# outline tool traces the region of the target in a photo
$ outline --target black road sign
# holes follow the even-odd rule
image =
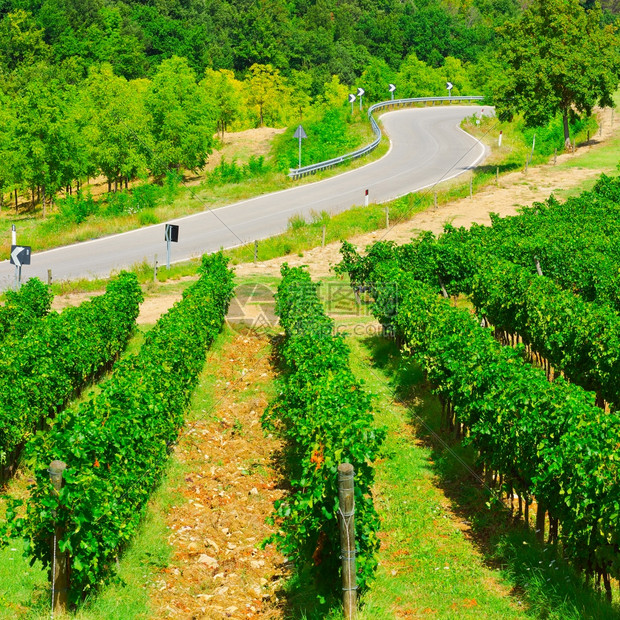
[[[26,246],[12,245],[11,247],[10,264],[20,267],[23,265],[30,265],[31,261],[31,246]]]
[[[179,229],[179,225],[169,224],[165,224],[165,241],[178,242]]]
[[[359,87],[358,87],[357,91],[357,95],[358,97],[362,97],[365,93],[365,90],[363,88]]]
[[[396,90],[396,86],[394,84],[390,83],[389,86],[389,92],[394,92]]]
[[[349,99],[349,103],[353,103],[356,99],[356,95],[352,94],[350,94],[348,95]]]

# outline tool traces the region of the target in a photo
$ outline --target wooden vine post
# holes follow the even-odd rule
[[[51,540],[52,568],[52,607],[53,611],[62,612],[66,611],[68,600],[68,576],[69,554],[60,550],[58,543],[64,532],[62,524],[55,523],[54,535]],[[63,482],[63,474],[67,466],[63,461],[56,460],[51,462],[48,472],[49,472],[55,495],[59,495]]]
[[[341,543],[344,618],[348,620],[356,617],[357,601],[356,570],[355,532],[354,515],[355,511],[354,492],[354,467],[349,463],[342,463],[338,467],[339,522]]]

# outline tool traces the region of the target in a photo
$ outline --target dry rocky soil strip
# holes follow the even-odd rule
[[[265,522],[281,494],[272,461],[280,446],[279,440],[263,434],[259,419],[271,396],[269,389],[274,377],[270,361],[270,344],[267,337],[245,330],[224,347],[219,356],[219,362],[209,362],[216,377],[212,391],[213,410],[203,410],[203,419],[194,419],[188,423],[176,449],[175,458],[183,463],[186,474],[177,491],[180,500],[167,515],[167,525],[170,529],[169,543],[174,549],[172,562],[155,580],[152,596],[154,618],[282,618],[282,611],[275,592],[285,575],[283,558],[271,544],[262,549],[260,544],[274,529]]]

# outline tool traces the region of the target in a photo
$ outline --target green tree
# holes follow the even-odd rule
[[[106,62],[111,64],[117,73],[129,79],[143,76],[147,63],[140,37],[140,32],[135,24],[125,19],[122,13],[121,6],[102,7],[98,13],[98,20],[89,27],[84,35],[89,55],[98,62]]]
[[[325,110],[328,110],[334,108],[339,108],[345,105],[347,101],[347,97],[350,90],[346,85],[341,84],[339,77],[337,75],[333,75],[330,81],[325,83],[322,96],[318,97],[318,101],[322,104]]]
[[[444,82],[449,82],[453,84],[452,95],[470,95],[475,94],[470,79],[470,65],[462,63],[460,59],[449,56],[445,58],[444,64],[440,72],[444,75]]]
[[[228,126],[243,115],[243,99],[242,95],[243,85],[240,81],[236,80],[233,71],[221,69],[217,71],[207,68],[205,72],[205,76],[200,85],[204,92],[205,98],[212,110],[218,129],[221,133],[221,140],[224,141],[224,132]]]
[[[247,81],[247,89],[248,103],[257,109],[260,127],[264,125],[265,116],[270,124],[276,124],[282,120],[282,108],[287,103],[289,92],[279,71],[270,65],[253,64],[250,68],[250,74]]]
[[[577,0],[534,0],[516,22],[507,24],[500,29],[501,42],[498,50],[499,74],[494,89],[494,100],[498,116],[502,120],[510,120],[515,113],[522,112],[527,126],[543,126],[559,113],[563,118],[565,144],[570,144],[569,116],[578,113],[590,114],[594,105],[613,106],[612,95],[618,86],[620,73],[620,58],[617,34],[612,26],[601,27],[601,14],[599,5],[586,12]]]
[[[390,99],[390,94],[388,89],[389,83],[396,81],[396,72],[390,68],[386,62],[378,58],[373,58],[362,74],[360,81],[360,85],[364,88],[368,101],[381,101]]]
[[[30,13],[20,9],[13,12],[6,14],[0,22],[0,66],[11,72],[21,65],[30,65],[49,56],[50,50],[43,37],[43,30],[37,27]]]
[[[445,88],[446,84],[443,76],[441,70],[436,70],[417,58],[415,52],[411,52],[401,65],[398,75],[399,96],[404,98],[415,97],[441,96],[447,94]]]
[[[4,193],[13,189],[16,169],[14,138],[13,136],[16,123],[14,108],[11,98],[6,94],[0,90],[0,161],[3,163],[0,167],[0,208],[4,202]]]
[[[90,160],[107,178],[109,189],[113,181],[117,185],[119,180],[130,180],[147,172],[147,165],[152,147],[144,98],[147,83],[143,80],[128,82],[125,78],[115,75],[111,66],[104,63],[100,68],[92,68],[85,83],[81,96],[81,108],[85,113]]]
[[[304,112],[310,108],[312,100],[310,93],[312,85],[312,77],[308,72],[293,70],[289,78],[288,83],[291,90],[290,99],[290,103],[291,107],[294,111],[295,116],[299,115],[299,121],[303,121]]]
[[[204,166],[212,149],[215,126],[215,115],[197,82],[194,71],[190,68],[186,59],[175,56],[162,62],[146,92],[146,109],[150,116],[150,132],[153,137],[153,155],[150,162],[150,168],[154,174],[160,175],[173,168],[178,170],[182,167],[191,170],[196,170]]]
[[[42,193],[43,217],[46,213],[46,198],[53,198],[58,191],[77,177],[76,163],[79,159],[78,152],[80,148],[79,127],[71,121],[69,113],[70,104],[76,97],[76,87],[63,81],[55,68],[43,64],[32,67],[23,77],[24,84],[15,100],[15,117],[14,142],[16,167],[19,171],[13,180],[25,188],[41,187]]]

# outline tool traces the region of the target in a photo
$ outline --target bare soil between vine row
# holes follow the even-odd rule
[[[264,435],[259,419],[270,399],[264,388],[274,379],[270,360],[270,344],[265,336],[250,331],[240,333],[217,354],[207,359],[206,373],[216,376],[211,397],[214,403],[212,410],[204,409],[187,423],[173,457],[182,462],[187,472],[180,486],[175,491],[181,500],[167,513],[166,524],[170,530],[169,543],[173,549],[173,560],[155,579],[151,596],[154,618],[272,618],[281,616],[280,605],[276,592],[285,572],[284,560],[271,544],[261,549],[261,543],[275,528],[265,524],[275,502],[282,494],[272,462],[281,447],[278,439]]]

